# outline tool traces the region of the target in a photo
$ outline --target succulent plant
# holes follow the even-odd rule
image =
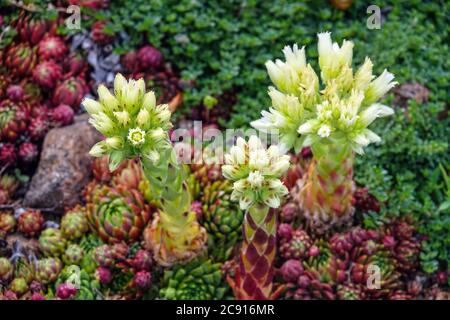
[[[36,276],[37,280],[44,284],[49,284],[55,282],[58,278],[63,266],[61,261],[57,258],[45,258],[37,261],[36,272]]]
[[[65,265],[79,265],[81,262],[84,256],[84,250],[77,244],[69,244],[66,249],[63,255],[62,256],[62,261],[63,261]]]
[[[14,194],[18,188],[20,184],[19,180],[14,176],[9,174],[2,174],[4,175],[0,175],[0,204],[4,204],[8,203],[11,198]],[[1,155],[3,154],[1,153],[5,151],[4,146],[5,145],[0,144],[0,159],[4,159],[4,155]],[[4,163],[7,164],[6,160]],[[5,158],[8,159],[8,156]]]
[[[344,255],[340,256],[333,255],[327,242],[320,240],[315,243],[315,247],[319,248],[319,253],[315,256],[311,257],[304,263],[305,269],[314,273],[318,275],[318,280],[323,283],[327,283],[334,284],[344,283],[347,279],[347,271],[350,265],[350,256],[348,252]]]
[[[57,36],[49,35],[42,39],[39,43],[38,50],[39,57],[43,60],[56,60],[54,61],[62,60],[65,56],[68,50],[68,49],[62,38]]]
[[[6,94],[7,98],[14,102],[18,102],[23,100],[24,96],[24,90],[21,85],[11,85],[7,87]]]
[[[215,181],[205,187],[202,198],[203,210],[203,220],[202,224],[208,233],[208,245],[210,257],[215,261],[225,261],[230,257],[235,246],[242,238],[242,225],[244,213],[235,202],[231,201],[232,184],[228,181]]]
[[[90,274],[93,274],[98,266],[98,265],[94,260],[93,254],[96,247],[100,246],[103,244],[99,237],[91,233],[89,233],[82,238],[79,244],[84,251],[84,255],[82,260],[80,264],[81,268]]]
[[[28,127],[28,135],[32,141],[41,141],[45,136],[49,130],[50,129],[50,125],[49,120],[46,116],[42,115],[39,116],[30,120],[30,123]]]
[[[45,34],[48,28],[48,24],[45,20],[36,18],[29,15],[25,15],[22,14],[19,18],[15,26],[20,40],[23,42],[28,42],[32,45],[38,44]]]
[[[113,278],[113,275],[111,269],[104,267],[98,267],[95,272],[95,277],[99,282],[102,285],[106,285],[110,284]]]
[[[213,163],[209,164],[203,163],[201,164],[190,164],[191,171],[195,178],[200,184],[203,188],[209,184],[222,179],[222,173],[220,164]]]
[[[362,285],[354,284],[350,283],[352,284],[339,284],[337,287],[337,297],[341,300],[364,300],[366,299],[366,295]]]
[[[76,293],[77,293],[77,289],[73,284],[67,283],[60,283],[56,288],[56,297],[62,300],[68,300],[75,297]]]
[[[16,294],[19,298],[21,296],[27,292],[29,288],[27,283],[25,279],[23,278],[14,278],[10,284],[10,290]]]
[[[61,232],[64,238],[70,240],[74,240],[79,239],[85,235],[89,229],[89,224],[88,224],[86,208],[78,205],[73,208],[67,211],[61,219],[60,228],[61,226]]]
[[[83,104],[91,116],[90,123],[107,138],[93,146],[89,154],[98,157],[108,154],[110,171],[117,169],[124,160],[139,157],[146,177],[150,182],[149,186],[157,198],[161,200],[161,209],[145,233],[146,243],[160,264],[170,265],[178,261],[190,260],[197,256],[203,249],[206,238],[206,231],[199,226],[194,212],[189,212],[191,199],[188,190],[183,185],[184,169],[176,162],[176,155],[169,141],[167,130],[171,127],[170,118],[171,114],[167,105],[156,105],[156,98],[153,92],[145,93],[145,82],[141,79],[127,81],[121,74],[115,76],[114,87],[115,95],[111,94],[107,88],[100,84],[98,91],[100,103],[89,98],[84,100]]]
[[[87,205],[88,219],[92,227],[98,234],[102,240],[108,243],[127,242],[137,241],[142,235],[143,231],[150,219],[151,213],[149,208],[139,191],[133,189],[129,190],[121,186],[113,187],[102,186],[92,195],[92,199]]]
[[[20,78],[29,75],[32,71],[36,64],[37,60],[36,50],[25,43],[20,43],[15,46],[11,46],[6,53],[5,60],[5,65],[10,72],[13,78]]]
[[[134,276],[132,285],[138,290],[144,291],[149,289],[152,283],[152,276],[150,272],[148,271],[142,270],[137,272]]]
[[[58,85],[56,87],[54,91],[52,101],[54,105],[59,105],[63,104],[67,105],[71,107],[75,110],[79,110],[81,101],[85,95],[88,91],[87,86],[85,82],[82,78],[77,77],[77,78],[72,77],[67,79]]]
[[[16,220],[14,216],[11,212],[0,210],[0,237],[3,237],[12,232],[13,232],[17,224]]]
[[[10,260],[5,257],[0,257],[0,283],[4,285],[5,284],[6,284],[10,281],[13,276],[14,272],[14,267]]]
[[[328,283],[324,283],[320,281],[320,276],[318,273],[311,271],[304,271],[298,278],[296,283],[290,283],[287,285],[287,289],[284,294],[284,299],[305,300],[317,299],[326,300],[334,300],[336,297],[332,285]]]
[[[306,231],[301,229],[293,230],[290,237],[280,237],[279,248],[280,254],[282,258],[287,259],[302,259],[307,257],[309,250],[313,243],[312,239],[310,237]],[[280,226],[279,231],[280,233]]]
[[[70,266],[63,269],[59,275],[55,283],[55,287],[57,291],[61,288],[60,290],[69,291],[67,292],[61,292],[66,299],[72,298],[75,300],[95,300],[99,296],[100,290],[99,292],[100,286],[99,282],[83,269],[76,269]],[[76,277],[73,276],[76,271]]]
[[[37,145],[33,143],[29,142],[24,142],[19,145],[18,150],[17,152],[20,163],[24,165],[25,166],[31,165],[32,164],[37,160],[39,152]]]
[[[9,77],[6,74],[0,73],[0,98],[3,98],[6,94],[7,89],[11,81]],[[0,60],[1,61],[2,61],[1,57]]]
[[[53,125],[57,127],[61,126],[65,126],[70,124],[73,122],[75,114],[73,109],[69,106],[64,104],[61,104],[52,110],[51,118],[52,120]]]
[[[24,254],[22,250],[18,250],[12,255],[11,260],[14,266],[14,278],[21,278],[25,280],[27,284],[31,284],[35,277],[35,273],[36,265],[35,267],[36,259],[34,255]]]
[[[7,167],[13,167],[16,165],[17,161],[17,151],[15,145],[11,143],[0,143],[0,163]],[[0,199],[3,202],[7,202],[9,199],[8,194],[4,192],[2,192],[1,197],[2,195],[2,199]]]
[[[62,235],[60,229],[48,228],[41,232],[39,239],[39,247],[45,256],[50,257],[57,257],[63,254],[66,248],[67,241]]]
[[[366,254],[362,253],[353,258],[354,263],[350,271],[350,277],[353,283],[364,285],[366,292],[372,299],[384,298],[388,297],[393,292],[398,289],[400,284],[399,279],[400,275],[396,269],[396,263],[388,251],[379,248],[374,254]],[[379,284],[373,283],[369,286],[369,281],[371,276],[374,272],[374,270],[380,270]]]
[[[124,166],[120,170],[116,170],[113,177],[112,182],[114,186],[122,186],[122,188],[139,190],[139,186],[143,178],[143,173],[141,165],[135,160],[131,160],[124,162]]]
[[[26,105],[22,103],[14,102],[8,99],[6,99],[0,102],[0,136],[3,141],[8,140],[6,141],[16,142],[21,135],[26,131],[28,122],[30,120],[30,116],[28,111]]]
[[[112,248],[108,245],[103,245],[96,247],[93,251],[93,259],[99,266],[107,268],[114,266],[116,260],[113,254]]]
[[[318,43],[319,63],[323,87],[320,87],[319,78],[310,65],[306,63],[305,48],[299,49],[297,45],[284,47],[285,62],[278,60],[276,62],[268,61],[266,65],[270,78],[277,88],[269,87],[269,94],[272,100],[272,108],[268,111],[262,111],[262,119],[252,122],[252,126],[266,132],[276,128],[280,134],[281,149],[288,150],[294,148],[297,153],[303,146],[310,146],[313,154],[313,159],[306,174],[300,181],[295,199],[299,202],[301,209],[311,228],[318,232],[323,232],[331,227],[341,225],[350,220],[354,212],[353,201],[354,184],[352,180],[354,153],[363,154],[363,148],[371,143],[381,141],[380,137],[367,128],[376,118],[392,115],[394,110],[376,102],[397,83],[392,81],[394,76],[385,70],[377,79],[373,80],[372,63],[368,57],[358,71],[353,74],[352,67],[353,43],[345,40],[340,48],[337,43],[333,43],[329,32],[318,34]]]
[[[64,74],[68,77],[74,77],[83,76],[87,72],[88,66],[82,54],[78,52],[72,52],[64,62],[63,66],[64,68]]]
[[[199,260],[195,260],[185,265],[178,265],[171,269],[165,271],[163,277],[160,292],[160,297],[171,300],[202,300],[225,299],[228,289],[221,276],[220,263],[213,263],[209,260],[205,261]]]
[[[304,270],[303,266],[300,260],[294,259],[290,259],[286,261],[285,261],[280,269],[281,276],[282,276],[284,281],[287,282],[295,283],[302,274],[303,274]]]
[[[273,286],[272,280],[274,271],[273,267],[276,250],[276,214],[274,209],[280,206],[282,197],[289,192],[279,179],[289,167],[289,156],[281,155],[277,146],[272,146],[266,150],[257,136],[252,135],[247,143],[243,138],[238,138],[235,146],[230,149],[230,153],[225,155],[225,163],[222,167],[222,172],[225,177],[233,182],[233,191],[231,195],[231,200],[238,201],[241,209],[247,211],[244,218],[243,231],[243,243],[240,256],[241,262],[234,281],[229,278],[236,297],[240,299],[269,299],[275,297],[278,293],[272,292]]]
[[[51,60],[49,61],[42,61],[34,68],[33,73],[33,79],[41,86],[46,89],[51,89],[55,87],[58,82],[62,79],[62,67],[57,63]]]
[[[29,208],[22,212],[18,218],[18,230],[26,236],[29,237],[34,237],[39,235],[44,226],[44,217],[42,213],[38,210],[33,209]]]
[[[357,210],[364,213],[370,211],[379,212],[380,210],[380,204],[376,198],[372,195],[369,192],[368,188],[357,188],[354,193],[353,198],[354,196],[354,203],[356,210]]]
[[[153,70],[158,68],[162,65],[163,61],[163,56],[161,52],[157,49],[154,47],[150,45],[146,45],[139,50],[137,56],[139,63],[140,70]]]
[[[110,43],[114,40],[114,36],[105,33],[104,29],[107,24],[107,21],[103,20],[97,20],[91,27],[91,37],[94,42],[101,45],[106,45]]]

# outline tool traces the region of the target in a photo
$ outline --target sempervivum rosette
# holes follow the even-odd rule
[[[38,51],[39,55],[42,60],[56,60],[58,61],[63,59],[67,53],[68,49],[62,38],[55,36],[47,36],[41,40],[39,44]]]
[[[7,141],[16,142],[22,133],[23,134],[27,129],[27,125],[30,119],[30,116],[26,104],[19,102],[14,102],[8,99],[6,99],[0,102],[0,137],[3,141]]]
[[[74,77],[67,79],[58,85],[57,85],[54,91],[52,101],[54,105],[59,105],[63,104],[67,105],[71,107],[75,110],[78,110],[81,102],[88,90],[87,86],[85,82],[82,78],[77,78]]]
[[[87,217],[86,208],[78,205],[66,212],[61,219],[61,230],[62,234],[66,239],[70,240],[74,240],[79,239],[84,236],[84,234],[88,232],[89,228]]]
[[[39,247],[45,256],[50,257],[57,257],[64,253],[67,243],[66,239],[62,235],[60,230],[52,228],[46,228],[41,234],[39,238]]]
[[[139,240],[145,227],[150,219],[151,215],[149,206],[146,204],[142,195],[139,191],[132,189],[128,190],[120,186],[114,188],[103,186],[95,191],[87,206],[89,222],[93,228],[103,240],[108,243],[126,242],[130,243]]]
[[[232,184],[228,181],[216,181],[207,185],[203,191],[203,195],[201,200],[202,206],[202,213],[203,219],[202,224],[208,233],[208,244],[209,256],[216,261],[225,261],[230,258],[236,245],[242,238],[242,225],[244,213],[238,206],[238,204],[231,200]]]
[[[165,271],[162,282],[162,287],[160,291],[160,296],[166,299],[173,300],[203,300],[224,299],[228,289],[221,276],[220,264],[215,264],[208,260],[195,260],[186,265],[178,265],[173,269]]]
[[[33,79],[41,86],[45,88],[50,89],[54,87],[62,78],[62,67],[54,61],[43,61],[37,65],[33,71]]]
[[[280,154],[278,146],[271,146],[266,150],[257,136],[250,136],[248,143],[243,138],[238,138],[236,145],[230,149],[230,153],[225,155],[226,164],[222,166],[223,175],[228,179],[234,182],[231,199],[239,202],[241,209],[246,210],[243,227],[243,236],[244,240],[241,251],[241,261],[240,266],[236,273],[236,277],[232,284],[236,297],[240,299],[267,299],[275,297],[278,292],[272,293],[273,265],[275,257],[276,237],[276,213],[269,208],[278,208],[281,203],[281,198],[287,194],[288,190],[279,179],[289,168],[289,156]]]
[[[252,126],[263,131],[278,130],[283,150],[294,149],[297,153],[302,147],[310,146],[314,157],[307,173],[301,181],[297,198],[304,215],[313,229],[322,232],[335,225],[341,225],[350,219],[354,212],[352,193],[354,189],[353,180],[353,161],[355,153],[363,154],[363,148],[372,143],[378,142],[382,139],[367,127],[376,119],[394,114],[392,109],[376,102],[396,84],[393,80],[394,76],[385,70],[376,80],[372,74],[372,63],[368,57],[361,67],[354,73],[352,67],[353,43],[345,40],[340,48],[337,43],[332,43],[330,33],[320,33],[318,46],[320,73],[322,84],[311,66],[306,61],[304,48],[299,49],[296,45],[284,48],[285,62],[279,60],[266,62],[269,75],[276,88],[271,87],[268,92],[272,100],[272,107],[267,111],[262,111],[262,119],[252,122]]]
[[[18,78],[30,75],[37,61],[36,49],[32,48],[25,43],[21,43],[17,45],[10,47],[6,54],[5,61],[5,65],[11,73],[13,78]]]

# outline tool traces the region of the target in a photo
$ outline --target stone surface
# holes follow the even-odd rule
[[[66,127],[53,129],[48,133],[44,141],[41,157],[36,174],[32,178],[29,189],[25,195],[24,206],[36,208],[44,208],[51,209],[56,213],[63,213],[65,207],[71,207],[80,202],[81,198],[81,191],[88,182],[90,178],[93,158],[88,153],[91,147],[103,137],[87,122],[88,116],[89,115],[86,114],[76,117],[74,124]]]

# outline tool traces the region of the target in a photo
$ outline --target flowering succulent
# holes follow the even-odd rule
[[[190,260],[200,253],[206,240],[206,231],[199,226],[194,212],[189,212],[191,197],[184,184],[184,168],[177,163],[176,155],[168,138],[168,130],[172,125],[170,121],[171,114],[168,105],[156,105],[156,98],[153,92],[145,93],[145,84],[143,79],[127,81],[121,74],[115,76],[114,87],[114,95],[101,84],[98,89],[99,101],[84,99],[83,104],[91,116],[90,123],[107,138],[98,143],[91,149],[90,154],[97,157],[109,154],[109,167],[111,171],[116,170],[125,159],[139,158],[145,175],[149,182],[149,188],[160,201],[162,207],[150,226],[145,230],[145,238],[147,246],[154,252],[155,257],[161,264],[168,265],[181,260]]]
[[[122,75],[118,74],[114,82],[114,95],[104,86],[100,85],[98,91],[100,102],[87,98],[83,101],[83,105],[91,116],[90,123],[107,138],[103,141],[99,142],[91,149],[90,154],[97,157],[109,154],[111,172],[115,170],[124,159],[140,156],[155,163],[159,160],[161,151],[168,147],[168,136],[166,131],[171,127],[170,118],[171,114],[167,105],[156,105],[156,99],[153,92],[145,93],[145,85],[143,79],[127,81]]]
[[[243,138],[238,138],[235,146],[230,149],[230,153],[225,155],[225,163],[222,167],[222,172],[225,177],[233,182],[233,191],[231,195],[231,199],[239,202],[241,209],[246,210],[243,227],[243,243],[240,257],[241,261],[234,280],[228,279],[238,299],[268,299],[276,297],[277,292],[272,293],[273,265],[275,256],[276,234],[276,215],[273,208],[278,208],[281,203],[281,197],[287,194],[288,190],[279,179],[289,167],[289,156],[281,155],[278,146],[271,146],[266,150],[257,136],[251,136],[247,144]]]
[[[266,66],[270,77],[276,88],[269,88],[269,94],[272,100],[272,107],[267,111],[262,112],[262,119],[252,122],[252,126],[262,131],[279,130],[281,149],[286,151],[293,148],[297,153],[302,147],[310,146],[314,157],[306,176],[302,178],[296,198],[311,227],[317,231],[322,232],[334,225],[340,225],[348,221],[354,212],[352,192],[355,188],[352,181],[354,153],[363,154],[363,148],[371,143],[378,142],[382,139],[367,127],[377,118],[392,115],[394,110],[376,102],[396,84],[393,75],[385,70],[378,78],[374,79],[371,60],[367,58],[361,67],[353,74],[352,65],[353,43],[345,40],[341,47],[336,43],[332,43],[330,32],[318,34],[318,45],[320,73],[323,87],[320,86],[319,78],[306,60],[304,48],[299,49],[297,45],[284,48],[285,62],[279,60],[266,62]]]
[[[294,147],[298,152],[303,145],[312,145],[313,151],[328,141],[347,144],[357,153],[363,153],[363,148],[371,143],[380,141],[379,137],[367,128],[376,118],[393,114],[393,110],[386,106],[374,103],[398,83],[392,81],[394,76],[385,70],[379,77],[373,80],[371,59],[367,58],[358,71],[353,75],[351,66],[352,58],[353,43],[345,40],[341,47],[336,43],[332,43],[330,33],[320,33],[318,37],[319,64],[321,71],[321,77],[325,86],[325,90],[319,90],[319,81],[318,77],[310,65],[306,63],[305,51],[304,47],[299,49],[297,45],[284,47],[285,63],[278,59],[275,63],[269,60],[266,65],[270,78],[277,88],[270,87],[269,94],[272,99],[272,107],[269,112],[263,110],[263,119],[251,123],[256,128],[261,130],[280,129],[281,143],[286,151]]]
[[[289,156],[285,155],[281,155],[277,146],[272,146],[265,150],[259,138],[255,136],[251,136],[247,144],[243,138],[238,138],[235,146],[230,149],[230,153],[225,155],[225,165],[222,166],[223,175],[228,179],[234,182],[231,199],[239,202],[241,209],[245,210],[258,203],[262,203],[272,208],[278,208],[281,202],[280,198],[289,192],[279,179],[282,175],[289,167]]]

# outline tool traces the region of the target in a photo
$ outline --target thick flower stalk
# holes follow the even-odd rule
[[[298,194],[295,195],[301,206],[305,217],[316,231],[323,231],[334,225],[339,225],[350,219],[353,214],[352,195],[354,190],[353,177],[353,161],[355,153],[364,154],[363,149],[371,143],[380,142],[381,138],[367,127],[376,119],[394,114],[392,109],[376,102],[396,84],[393,75],[385,70],[379,77],[375,78],[372,74],[372,62],[368,57],[354,74],[352,67],[353,43],[345,40],[341,46],[332,42],[330,33],[320,33],[318,45],[321,85],[318,77],[306,60],[304,48],[299,49],[297,45],[283,48],[285,60],[267,61],[266,66],[270,77],[275,86],[269,88],[269,94],[272,100],[272,107],[267,111],[262,111],[262,119],[252,122],[252,126],[262,131],[279,130],[281,150],[287,151],[292,149],[297,153],[302,147],[310,146],[314,157],[307,175],[300,181]]]
[[[90,154],[97,157],[109,154],[109,167],[112,172],[125,160],[139,158],[145,175],[149,181],[152,194],[160,200],[161,208],[158,215],[145,233],[146,242],[154,254],[155,259],[162,265],[170,265],[176,262],[192,259],[203,250],[206,239],[206,232],[197,222],[195,214],[189,211],[191,198],[187,189],[184,185],[184,174],[182,166],[178,165],[175,153],[168,137],[168,131],[172,126],[170,120],[171,114],[167,104],[157,105],[155,95],[152,91],[146,93],[144,79],[127,81],[122,75],[117,74],[114,83],[114,95],[105,87],[101,85],[98,90],[99,100],[86,99],[82,102],[91,117],[90,123],[105,136],[105,140],[99,142],[91,149]]]
[[[233,288],[235,295],[238,299],[270,299],[274,297],[272,290],[272,281],[274,274],[273,266],[276,252],[276,213],[270,208],[278,208],[281,202],[281,198],[289,192],[279,179],[289,167],[289,156],[280,154],[279,148],[275,146],[265,149],[257,136],[251,136],[248,142],[239,137],[235,145],[230,149],[230,153],[225,155],[225,163],[222,167],[223,175],[233,182],[233,191],[231,195],[231,200],[238,201],[242,210],[246,210],[243,227],[243,240],[240,259],[240,264],[234,280],[229,279],[230,283]]]

